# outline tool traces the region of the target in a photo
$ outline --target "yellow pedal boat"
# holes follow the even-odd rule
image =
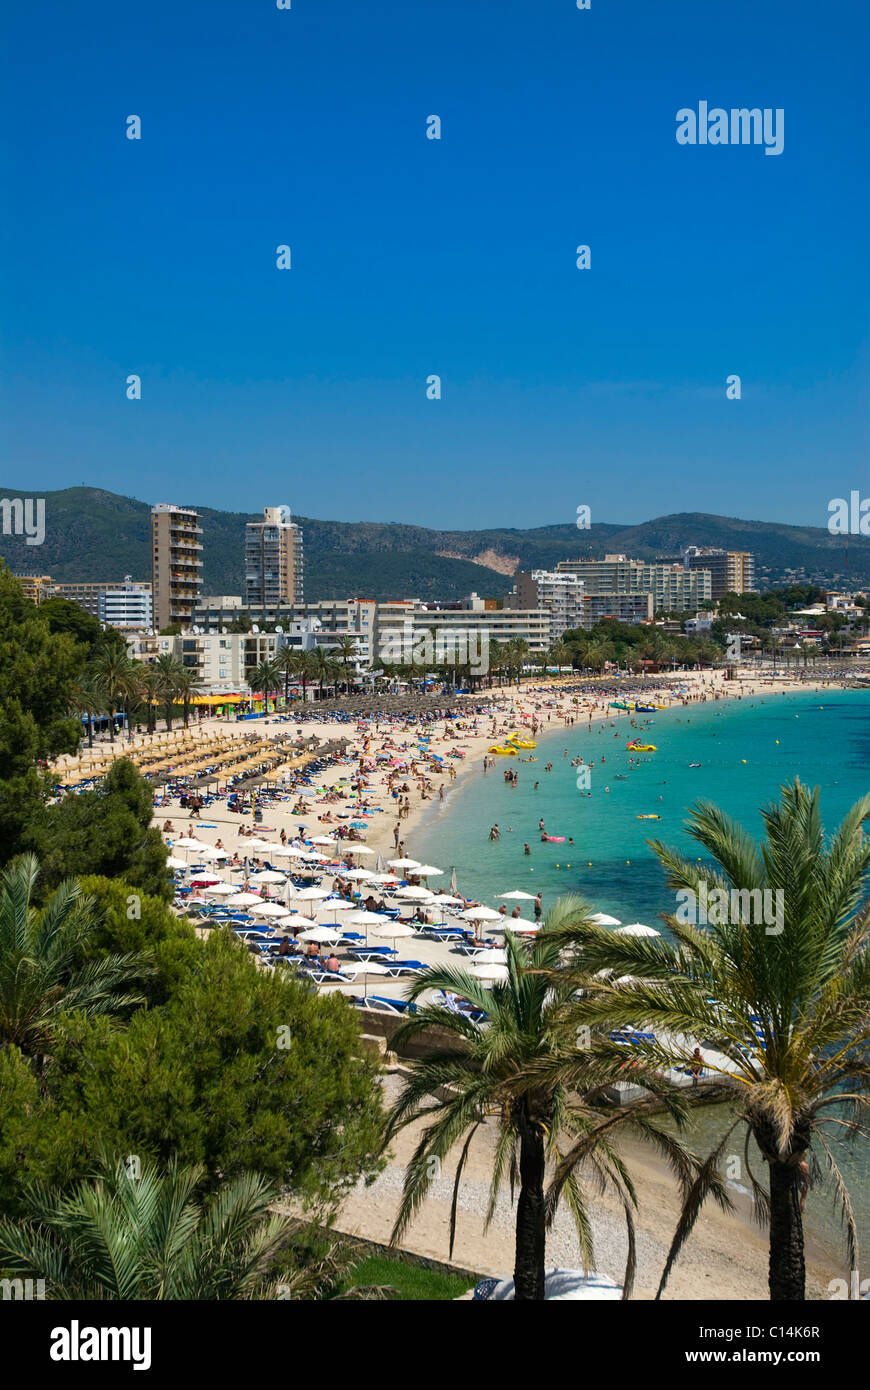
[[[501,746],[495,745],[490,747],[488,751],[493,754],[512,756],[516,756],[518,750],[510,745],[506,746]]]

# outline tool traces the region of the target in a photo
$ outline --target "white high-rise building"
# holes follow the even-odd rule
[[[301,529],[292,522],[290,508],[283,505],[264,508],[263,522],[250,522],[246,524],[244,561],[245,573],[245,604],[247,608],[266,608],[292,605],[303,602],[303,546]]]

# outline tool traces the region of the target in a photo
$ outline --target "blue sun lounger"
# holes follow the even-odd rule
[[[357,998],[354,1002],[359,1007],[372,1007],[378,1009],[383,1009],[394,1014],[417,1013],[417,1007],[414,1002],[382,996],[370,996],[363,998]]]
[[[418,960],[401,960],[399,961],[384,961],[385,968],[389,971],[390,976],[396,977],[404,973],[422,974],[429,968],[425,963]]]

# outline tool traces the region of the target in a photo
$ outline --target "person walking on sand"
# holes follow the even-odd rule
[[[692,1086],[696,1087],[703,1071],[703,1057],[699,1047],[695,1047],[690,1064],[689,1068],[692,1078]]]
[[[798,1169],[798,1188],[800,1196],[800,1209],[802,1214],[804,1212],[806,1199],[809,1191],[812,1186],[810,1170],[809,1166],[806,1160],[801,1160]]]

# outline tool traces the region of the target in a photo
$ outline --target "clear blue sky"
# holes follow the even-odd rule
[[[570,521],[585,502],[594,520],[632,522],[680,509],[825,525],[828,499],[856,487],[868,494],[868,124],[865,101],[870,9],[864,0],[732,0],[726,4],[594,0],[586,13],[571,0],[295,0],[287,13],[268,0],[149,0],[148,4],[17,4],[6,22],[2,91],[2,178],[8,217],[0,236],[2,485],[33,491],[86,483],[137,496],[249,510],[284,501],[301,514],[346,520],[398,520],[448,527],[525,526]],[[678,147],[675,112],[699,104],[784,108],[785,152],[772,158],[757,147]],[[125,400],[127,374],[142,375],[142,401]],[[725,400],[725,377],[742,376],[743,400]],[[128,114],[143,118],[142,142],[124,138]],[[275,269],[275,247],[292,246],[293,270]],[[575,269],[577,244],[592,245],[592,270]],[[426,400],[428,374],[442,375],[443,400]],[[424,138],[428,114],[443,119],[441,142]]]

